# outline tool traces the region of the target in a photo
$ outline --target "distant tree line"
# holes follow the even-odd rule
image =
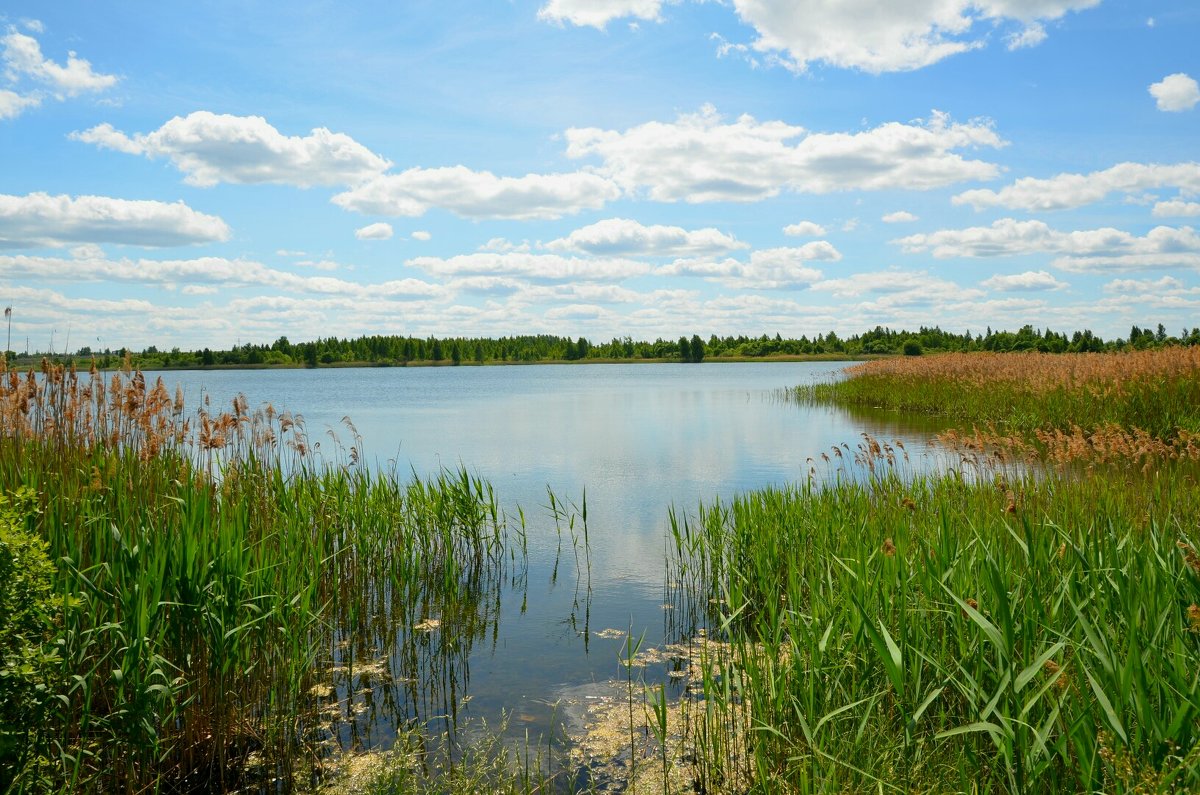
[[[128,352],[138,368],[294,365],[313,367],[343,364],[405,365],[410,363],[444,365],[600,360],[656,360],[692,362],[716,359],[752,359],[780,356],[836,355],[850,357],[872,355],[919,355],[926,352],[987,351],[1095,352],[1116,350],[1156,348],[1171,345],[1200,345],[1200,327],[1171,335],[1160,323],[1155,329],[1133,326],[1128,337],[1106,340],[1086,330],[1067,334],[1025,326],[1015,332],[987,330],[984,334],[952,333],[936,327],[922,327],[917,331],[893,330],[879,326],[865,333],[842,338],[834,332],[788,339],[778,335],[709,337],[706,341],[697,334],[672,340],[636,341],[627,336],[604,342],[550,335],[528,335],[494,338],[371,335],[351,339],[331,337],[293,344],[285,335],[268,345],[243,344],[224,350],[160,350],[154,345],[142,351],[79,349],[73,356],[96,360],[101,367],[116,366]],[[9,351],[8,362],[18,365],[40,359],[42,354],[16,355]]]

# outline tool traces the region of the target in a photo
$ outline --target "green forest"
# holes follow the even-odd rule
[[[228,349],[162,350],[153,345],[142,350],[81,348],[71,354],[57,354],[48,358],[95,360],[101,368],[119,366],[128,354],[132,366],[142,369],[231,367],[372,365],[376,366],[447,365],[595,361],[671,361],[690,362],[812,356],[846,358],[941,352],[993,351],[1096,352],[1200,344],[1200,327],[1170,335],[1161,323],[1156,328],[1133,326],[1128,337],[1107,340],[1087,330],[1066,334],[1027,325],[1015,332],[987,330],[980,334],[948,332],[935,326],[914,331],[898,331],[878,326],[864,333],[843,338],[832,331],[812,337],[785,338],[780,335],[685,337],[673,340],[638,341],[628,337],[601,342],[550,335],[525,335],[495,338],[371,335],[351,339],[332,337],[293,343],[285,335],[268,344],[240,344]],[[39,363],[46,354],[8,352],[8,364],[18,367]]]

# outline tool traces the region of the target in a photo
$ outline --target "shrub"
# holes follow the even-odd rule
[[[918,356],[922,355],[922,349],[918,341],[913,339],[911,339],[904,342],[902,349],[903,355],[908,356]]]
[[[50,646],[57,609],[52,587],[55,570],[47,554],[45,542],[25,529],[26,519],[34,513],[35,492],[23,486],[11,496],[0,494],[0,790],[41,760],[46,713],[56,690],[60,667],[57,651]],[[28,781],[21,789],[29,790]]]

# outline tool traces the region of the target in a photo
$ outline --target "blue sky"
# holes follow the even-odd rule
[[[0,303],[13,308],[13,349],[63,347],[199,347],[378,333],[494,336],[546,332],[591,338],[781,333],[785,336],[935,325],[958,331],[1033,326],[1124,336],[1131,325],[1200,325],[1200,4],[1095,0],[538,0],[335,4],[322,2],[54,3],[16,1],[0,10]]]

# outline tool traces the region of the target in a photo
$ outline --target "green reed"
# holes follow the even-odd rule
[[[23,380],[27,425],[7,424],[0,434],[0,494],[28,487],[38,498],[25,523],[46,541],[62,606],[52,642],[61,661],[59,678],[47,696],[47,722],[37,754],[50,775],[13,781],[14,792],[58,787],[74,791],[224,791],[254,783],[289,789],[319,774],[332,745],[361,741],[364,731],[379,742],[409,721],[419,726],[459,703],[471,644],[496,627],[503,578],[524,564],[509,552],[510,530],[487,484],[463,471],[401,481],[392,473],[370,473],[348,462],[329,466],[312,458],[299,420],[251,414],[236,400],[233,413],[194,420],[203,440],[186,440],[187,422],[168,400],[148,416],[136,411],[153,400],[136,375],[107,392],[115,398],[82,420],[106,385],[83,397],[60,370],[34,385]],[[453,638],[415,627],[431,619],[452,628]],[[362,691],[373,683],[387,686],[378,700]]]
[[[930,791],[1085,792],[1194,791],[1200,784],[1200,607],[1200,558],[1196,557],[1200,496],[1194,467],[1165,468],[1145,478],[1110,472],[971,480],[952,474],[901,479],[884,468],[868,480],[763,491],[702,510],[696,520],[673,522],[676,555],[672,577],[695,599],[724,606],[691,614],[724,633],[732,647],[724,672],[738,683],[735,693],[705,680],[704,696],[715,707],[700,731],[717,733],[740,715],[749,718],[748,757],[755,792]],[[720,780],[731,760],[709,755],[701,761]]]

